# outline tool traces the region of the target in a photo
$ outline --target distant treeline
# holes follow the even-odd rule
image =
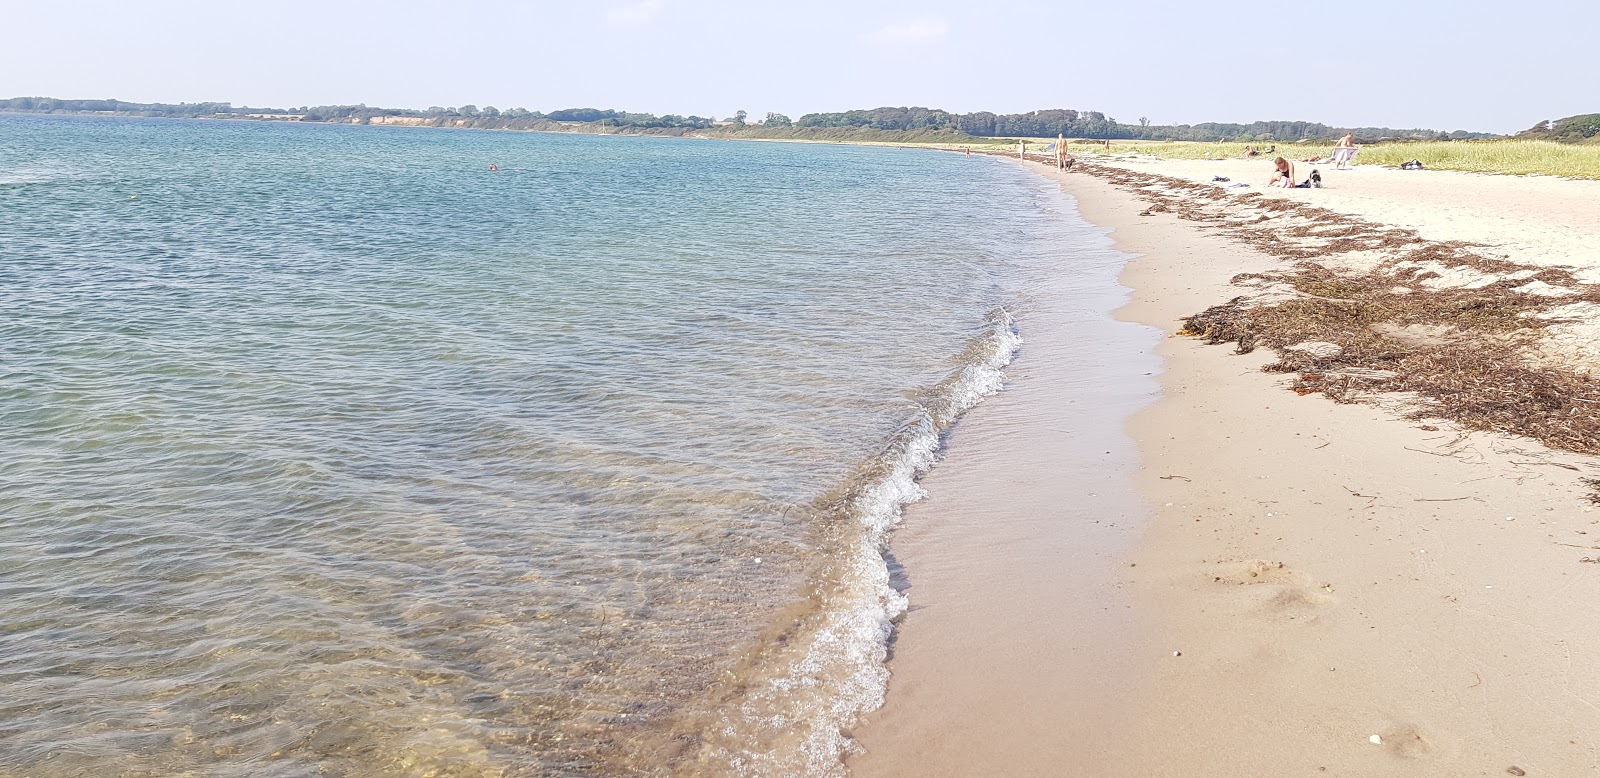
[[[1143,118],[1138,125],[1123,124],[1097,111],[1079,111],[1068,109],[1043,110],[1020,114],[996,114],[985,112],[954,114],[940,110],[917,107],[883,107],[877,109],[803,115],[796,123],[800,126],[831,127],[857,126],[885,130],[952,129],[977,137],[1051,137],[1062,135],[1071,138],[1201,141],[1233,140],[1238,141],[1258,140],[1291,141],[1306,139],[1335,139],[1349,131],[1363,139],[1396,138],[1455,139],[1491,138],[1492,134],[1461,131],[1446,133],[1432,130],[1381,128],[1340,128],[1318,123],[1295,121],[1264,121],[1247,124],[1205,123],[1193,125],[1151,125]]]
[[[453,126],[509,126],[514,123],[574,122],[616,127],[704,129],[713,126],[714,119],[695,116],[662,116],[585,108],[556,111],[547,114],[520,108],[501,110],[491,106],[431,107],[425,110],[369,107],[363,104],[264,108],[213,102],[168,104],[162,103],[134,103],[116,100],[68,100],[39,97],[22,97],[0,100],[0,111],[27,112],[98,113],[176,118],[281,118],[312,122],[370,123],[375,119],[402,118],[432,121]]]
[[[425,110],[380,108],[358,105],[303,106],[296,108],[259,108],[221,103],[133,103],[115,100],[67,100],[38,97],[0,99],[0,111],[90,113],[186,118],[233,118],[364,124],[381,123],[465,128],[663,134],[748,135],[758,137],[843,137],[851,131],[873,131],[955,139],[962,137],[1053,137],[1059,134],[1074,138],[1199,141],[1272,141],[1327,140],[1352,132],[1360,139],[1476,139],[1497,137],[1486,133],[1383,128],[1339,128],[1314,122],[1270,121],[1241,124],[1152,125],[1142,117],[1136,125],[1124,124],[1097,111],[1056,109],[1017,114],[972,113],[960,114],[920,107],[888,107],[832,113],[809,113],[793,121],[781,114],[769,113],[764,120],[749,122],[743,110],[721,122],[712,117],[633,113],[608,109],[574,108],[543,113],[522,108],[498,109],[492,106],[429,107]],[[1554,123],[1546,122],[1530,131],[1570,132],[1562,123],[1586,117],[1574,117]]]
[[[1517,137],[1573,143],[1582,142],[1600,143],[1600,113],[1571,116],[1562,119],[1541,121],[1529,129],[1519,133]]]

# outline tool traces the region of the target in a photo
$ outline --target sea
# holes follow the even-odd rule
[[[892,628],[908,607],[889,539],[961,414],[1005,386],[1004,368],[1027,346],[1030,295],[1100,238],[1053,183],[1010,161],[919,149],[285,123],[0,115],[0,776],[843,776],[855,721],[883,701]]]

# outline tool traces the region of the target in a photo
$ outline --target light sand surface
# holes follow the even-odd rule
[[[1425,239],[1465,241],[1485,245],[1491,254],[1529,265],[1575,265],[1587,270],[1587,281],[1600,283],[1600,180],[1571,180],[1552,177],[1470,174],[1447,171],[1407,171],[1368,165],[1340,171],[1325,163],[1294,162],[1298,178],[1305,179],[1315,169],[1323,175],[1323,189],[1277,189],[1264,186],[1273,167],[1270,158],[1217,160],[1174,160],[1129,156],[1095,161],[1108,165],[1206,183],[1219,176],[1231,179],[1218,187],[1240,182],[1251,184],[1249,188],[1224,189],[1231,193],[1254,192],[1327,208],[1380,223],[1414,229]]]
[[[901,627],[887,704],[855,733],[868,753],[850,761],[855,775],[1365,776],[1600,775],[1600,562],[1600,512],[1588,505],[1580,478],[1600,475],[1593,458],[1553,452],[1529,441],[1405,421],[1392,407],[1341,404],[1284,391],[1285,379],[1258,370],[1270,358],[1174,337],[1161,342],[1163,400],[1136,414],[1127,428],[1143,462],[1132,479],[1150,512],[1126,553],[1114,541],[1087,554],[1028,540],[1079,516],[1080,495],[1105,486],[1061,458],[1078,429],[1061,415],[1061,395],[1022,378],[967,419],[893,546],[909,573],[911,610]],[[1439,191],[1464,193],[1439,215],[1404,185],[1356,189],[1391,172],[1357,169],[1330,189],[1281,193],[1321,198],[1319,205],[1420,230],[1429,240],[1493,240],[1510,251],[1538,245],[1583,262],[1584,241],[1564,219],[1595,219],[1588,183],[1436,173]],[[1143,215],[1147,204],[1099,177],[1071,173],[1062,179],[1089,221],[1112,228],[1117,247],[1137,256],[1122,276],[1134,297],[1120,315],[1174,333],[1182,317],[1239,294],[1230,276],[1280,267],[1282,261],[1165,213]],[[1009,571],[1014,588],[991,583],[1009,572],[991,562],[985,526],[1009,494],[1019,507],[1006,529],[1029,563]],[[1549,187],[1543,202],[1487,227],[1471,214],[1526,205],[1478,201],[1526,186]],[[1072,591],[1031,593],[1033,602],[1073,602],[1049,620],[1048,607],[1018,618],[1009,593],[1017,588],[1065,586]],[[1047,491],[1004,481],[1005,468],[1053,467],[1065,480]],[[1141,169],[1168,174],[1215,163],[1139,163]],[[1025,354],[1028,371],[1049,372],[1048,353]],[[1125,621],[1106,619],[1127,603]]]

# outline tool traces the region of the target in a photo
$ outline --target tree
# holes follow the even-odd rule
[[[1150,123],[1150,119],[1147,117],[1139,117],[1139,120],[1141,127],[1148,127]]]
[[[478,108],[472,104],[462,105],[458,110],[461,115],[467,117],[477,117],[480,113]]]
[[[483,117],[492,119],[500,117],[501,113],[498,109],[492,106],[486,106],[482,109],[481,113]]]
[[[553,121],[564,122],[591,122],[617,118],[622,118],[622,114],[612,109],[574,108],[572,109],[564,109],[550,112],[547,117]]]
[[[745,126],[747,117],[747,112],[741,109],[737,111],[732,120],[735,125],[739,127]]]
[[[780,113],[769,112],[766,116],[763,125],[770,127],[791,127],[793,123],[789,117]]]

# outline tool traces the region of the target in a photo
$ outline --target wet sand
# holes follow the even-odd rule
[[[1041,495],[1024,499],[996,473],[969,472],[968,462],[1001,455],[1024,464],[1061,457],[1070,437],[1037,432],[1054,426],[1061,393],[1018,376],[1013,387],[966,420],[892,547],[910,575],[912,610],[901,624],[887,704],[855,733],[866,752],[849,763],[855,775],[1064,775],[1167,776],[1396,775],[1585,775],[1600,769],[1600,562],[1600,519],[1579,479],[1600,474],[1593,458],[1551,451],[1530,441],[1405,420],[1399,408],[1337,403],[1285,391],[1286,378],[1258,371],[1270,354],[1237,355],[1186,337],[1160,342],[1162,400],[1134,414],[1123,433],[1136,444],[1141,465],[1131,478],[1142,503],[1103,520],[1143,519],[1088,554],[1028,543],[1032,564],[1011,569],[984,561],[982,506],[1009,499],[1029,507],[1008,530],[1023,540],[1059,525],[1083,505],[1070,467],[1051,507]],[[1144,215],[1146,204],[1101,178],[1074,173],[1062,178],[1086,218],[1113,231],[1117,248],[1136,255],[1121,278],[1134,294],[1118,316],[1174,333],[1182,317],[1240,294],[1231,276],[1280,266],[1279,260],[1165,213]],[[1585,264],[1582,246],[1567,241],[1558,214],[1582,210],[1585,182],[1540,182],[1548,206],[1499,225],[1499,249],[1514,261],[1555,239],[1577,247],[1568,262]],[[1430,239],[1479,238],[1490,228],[1469,218],[1463,232],[1400,186],[1387,195],[1372,186],[1341,209],[1333,196],[1315,204],[1368,216],[1390,210],[1428,228]],[[1054,619],[1006,620],[1012,587],[981,588],[993,575],[1005,575],[1035,603],[1070,602]],[[1527,184],[1513,179],[1438,173],[1461,198],[1455,213],[1484,207],[1471,198]],[[1033,420],[1010,433],[993,422],[1009,415]],[[1197,163],[1172,163],[1174,176]]]
[[[949,440],[947,458],[921,482],[932,497],[910,506],[892,544],[897,562],[903,563],[911,608],[898,629],[891,660],[893,692],[856,735],[867,752],[850,761],[857,775],[974,776],[1002,764],[1013,774],[1060,774],[1060,767],[1117,728],[1116,714],[1129,680],[1143,676],[1150,652],[1130,650],[1150,641],[1115,570],[1145,520],[1146,511],[1130,487],[1138,456],[1120,421],[1155,398],[1154,329],[1114,320],[1108,314],[1126,301],[1126,290],[1115,281],[1126,259],[1098,229],[1069,213],[1089,251],[1064,252],[1016,315],[1025,342],[1007,372],[1007,389],[968,413]]]

